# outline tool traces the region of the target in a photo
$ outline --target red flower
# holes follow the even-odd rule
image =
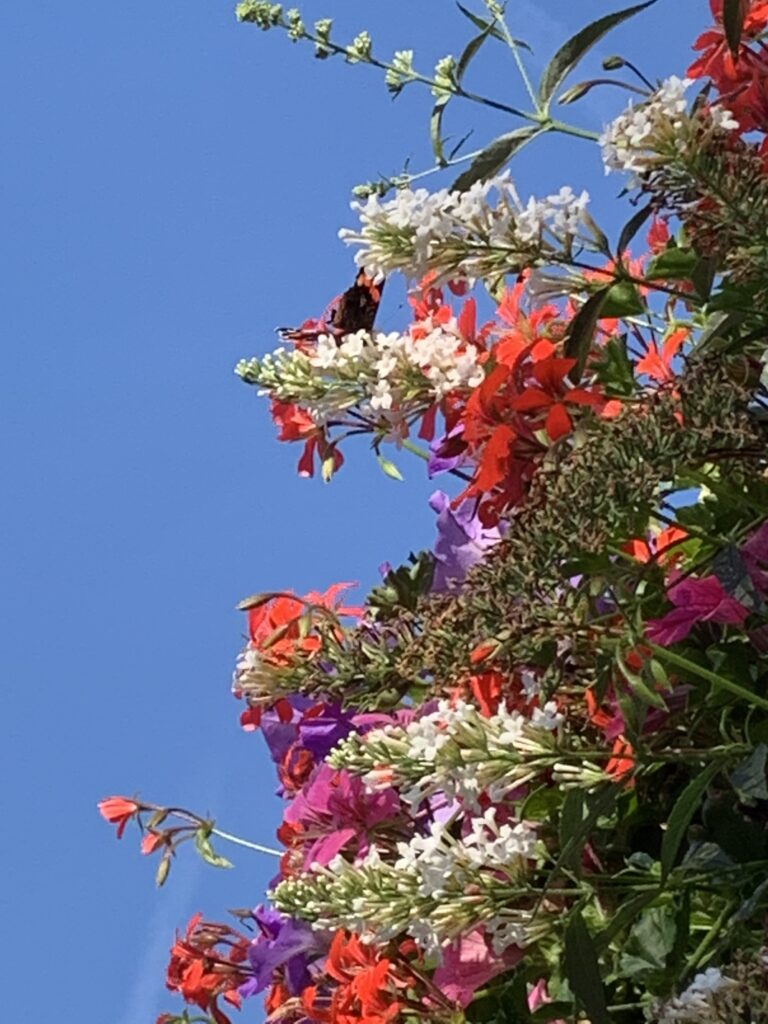
[[[140,806],[136,801],[119,796],[104,799],[98,804],[98,808],[103,817],[109,822],[118,825],[117,832],[117,839],[121,838],[129,821],[139,812]]]
[[[331,586],[323,593],[312,592],[301,598],[288,595],[276,597],[251,609],[249,613],[249,627],[252,644],[266,660],[279,665],[288,664],[297,653],[310,654],[319,649],[322,639],[311,631],[322,613],[319,609],[326,608],[339,617],[360,616],[363,609],[343,605],[339,598],[341,592],[357,585],[353,583],[339,583]],[[249,719],[245,724],[256,727],[257,723]]]
[[[660,383],[667,383],[673,381],[677,376],[672,369],[672,363],[682,345],[688,340],[690,333],[687,328],[681,328],[676,330],[664,341],[660,350],[652,340],[649,344],[645,355],[636,363],[636,372],[640,374],[646,374]]]
[[[179,992],[187,1003],[192,1004],[209,1013],[217,1024],[231,1024],[230,1018],[218,1007],[217,999],[221,997],[232,1006],[240,1007],[241,999],[236,989],[249,978],[250,971],[244,964],[247,959],[249,939],[225,925],[203,922],[201,914],[197,914],[190,921],[183,939],[177,938],[171,952],[166,984],[170,990]]]
[[[744,22],[741,42],[737,52],[733,53],[728,43],[722,23],[723,15],[723,0],[711,0],[711,9],[717,24],[699,37],[693,47],[701,54],[688,70],[688,75],[693,78],[710,77],[714,83],[724,103],[739,121],[743,131],[765,130],[768,125],[768,89],[765,84],[768,73],[768,53],[763,43],[756,38],[768,27],[768,2],[764,0],[749,0]],[[758,48],[754,49],[751,45],[755,40]]]
[[[164,834],[148,831],[144,836],[141,843],[141,850],[142,854],[147,855],[151,854],[160,847],[166,844],[167,840]]]
[[[304,450],[298,464],[299,475],[306,477],[313,477],[315,456],[318,456],[322,465],[330,461],[333,473],[343,466],[343,457],[336,447],[328,442],[322,429],[316,425],[310,414],[296,404],[285,402],[271,398],[271,408],[273,420],[279,428],[278,439],[282,441],[292,441],[301,440],[305,442]]]
[[[397,1018],[406,1005],[399,997],[404,990],[415,985],[416,981],[406,965],[384,956],[371,945],[363,943],[358,936],[339,929],[334,938],[325,967],[328,977],[337,983],[328,1001],[318,997],[318,988],[305,989],[305,1005],[314,1019],[331,1024],[388,1024]]]

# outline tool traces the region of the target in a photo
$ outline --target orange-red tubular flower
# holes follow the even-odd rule
[[[117,839],[121,838],[129,821],[139,812],[140,806],[136,801],[124,797],[114,796],[105,799],[98,803],[98,808],[103,817],[111,824],[117,824]]]

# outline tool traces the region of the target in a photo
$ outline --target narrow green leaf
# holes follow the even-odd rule
[[[645,222],[649,219],[653,212],[652,205],[648,204],[647,206],[637,211],[624,226],[620,235],[617,247],[617,256],[620,260],[629,245]]]
[[[579,833],[584,816],[584,793],[578,789],[571,789],[567,793],[560,812],[559,831],[559,837],[561,850],[565,848],[571,836]],[[583,846],[571,845],[568,854],[562,861],[563,867],[578,874],[581,862]]]
[[[467,190],[475,183],[491,177],[503,168],[514,155],[535,137],[548,130],[539,125],[527,125],[498,137],[479,153],[467,170],[460,175],[452,185],[452,189],[462,192]]]
[[[592,938],[579,909],[571,913],[564,939],[564,967],[569,986],[583,1007],[592,1024],[611,1024],[596,951]]]
[[[570,378],[575,384],[581,379],[591,348],[598,322],[611,287],[606,287],[590,296],[582,306],[570,322],[564,344],[564,353],[566,357],[576,359],[576,363],[570,374]]]
[[[506,43],[507,41],[502,31],[492,22],[488,22],[484,19],[469,10],[460,3],[457,2],[457,7],[464,16],[469,20],[478,28],[483,29],[487,26],[490,27],[490,34],[495,38],[502,42]],[[523,40],[517,39],[512,40],[516,46],[529,52],[532,52],[530,45]]]
[[[430,134],[436,163],[440,166],[446,166],[447,160],[444,150],[444,141],[442,137],[442,125],[444,112],[453,95],[449,94],[440,98],[435,102],[430,121]],[[485,23],[482,31],[467,44],[456,65],[456,81],[460,84],[471,62],[480,50],[482,46],[492,33],[494,26],[490,23]]]
[[[723,23],[728,44],[731,51],[734,56],[738,54],[747,11],[749,5],[748,0],[724,0],[723,11]]]
[[[478,28],[483,30],[488,29],[494,37],[500,41],[505,42],[504,36],[500,29],[491,22],[489,22],[477,15],[465,7],[460,3],[455,4],[460,12]]]
[[[663,878],[668,875],[674,864],[690,823],[699,807],[702,798],[710,784],[721,770],[721,762],[713,761],[696,776],[681,793],[669,816],[661,847],[661,865]]]
[[[442,137],[442,124],[444,112],[452,96],[449,94],[439,98],[434,105],[430,119],[430,137],[436,164],[440,167],[446,166],[447,162],[444,149],[444,141]]]
[[[653,4],[657,0],[646,0],[646,2],[607,15],[591,23],[572,37],[558,50],[545,70],[539,89],[539,96],[543,107],[548,107],[556,90],[588,51],[613,28]]]
[[[608,783],[605,787],[590,793],[587,802],[587,812],[579,827],[572,832],[561,845],[560,852],[550,875],[555,875],[574,855],[574,850],[580,854],[599,818],[607,814],[612,810],[618,795],[618,787],[613,783]]]

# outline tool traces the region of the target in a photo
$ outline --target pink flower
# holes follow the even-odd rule
[[[336,771],[323,762],[317,768],[308,784],[294,799],[285,814],[285,821],[299,828],[298,834],[312,838],[303,847],[305,869],[315,862],[325,865],[339,852],[348,848],[356,855],[364,856],[368,849],[371,832],[385,822],[402,817],[399,795],[391,789],[369,794],[362,780],[343,771]]]
[[[646,625],[646,634],[649,640],[663,646],[669,646],[686,638],[696,623],[709,621],[722,624],[743,625],[749,613],[748,609],[726,592],[720,580],[715,575],[700,579],[686,578],[669,589],[668,596],[675,608],[660,619],[649,620]]]
[[[462,1007],[466,1007],[472,1002],[475,992],[495,976],[513,967],[522,958],[523,952],[516,947],[510,947],[501,955],[496,955],[489,949],[483,930],[477,929],[452,942],[443,953],[443,963],[435,972],[433,980],[442,993]]]

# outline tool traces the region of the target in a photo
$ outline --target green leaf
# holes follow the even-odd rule
[[[436,162],[440,166],[445,166],[447,162],[444,150],[444,141],[442,137],[442,123],[445,110],[452,97],[450,93],[445,96],[441,96],[436,102],[432,112],[430,123],[430,132],[433,150]],[[470,40],[462,53],[456,66],[456,81],[460,84],[471,62],[493,31],[493,23],[484,23],[482,30],[477,36]]]
[[[563,800],[563,793],[551,785],[545,785],[535,789],[528,795],[523,804],[520,813],[520,820],[530,819],[541,822],[550,818]]]
[[[687,832],[688,827],[700,805],[707,788],[721,770],[721,762],[713,761],[696,776],[681,793],[670,814],[662,841],[661,858],[662,876],[666,877],[674,865],[678,852]]]
[[[452,189],[462,192],[467,190],[475,183],[491,177],[501,170],[516,153],[537,136],[544,133],[547,129],[539,125],[527,125],[498,137],[477,155],[468,169],[459,176],[452,185]]]
[[[661,279],[668,280],[691,280],[692,274],[699,261],[699,256],[694,250],[682,248],[675,246],[671,246],[652,259],[645,273],[646,278],[653,280]]]
[[[731,51],[734,56],[738,54],[747,11],[749,5],[748,0],[724,0],[723,11],[723,23],[728,44]]]
[[[652,891],[648,892],[642,892],[622,902],[612,916],[608,925],[594,937],[594,944],[598,951],[607,947],[615,937],[636,920],[638,913],[657,898],[658,892]]]
[[[629,316],[638,315],[644,312],[645,306],[638,288],[631,281],[616,281],[608,290],[601,312],[601,317],[619,318]]]
[[[637,211],[624,226],[620,235],[617,248],[617,256],[619,261],[627,249],[629,245],[645,222],[649,219],[653,212],[652,204],[648,204],[647,206]]]
[[[636,383],[633,364],[630,359],[627,347],[627,338],[625,334],[610,337],[600,348],[596,357],[591,364],[597,374],[598,378],[610,395],[633,396],[636,390]]]
[[[215,852],[210,842],[209,836],[210,834],[207,828],[201,827],[195,833],[195,837],[194,841],[196,850],[205,861],[212,866],[220,868],[232,868],[233,864],[229,860]]]
[[[478,28],[482,30],[488,29],[493,36],[500,41],[505,42],[504,36],[500,29],[492,22],[487,21],[466,8],[460,2],[456,5],[460,12]]]
[[[584,794],[580,789],[572,789],[567,792],[560,812],[559,831],[560,850],[565,849],[571,836],[579,832],[584,816],[585,805]],[[562,866],[567,870],[578,873],[580,868],[582,855],[583,845],[571,845],[567,856],[562,859]]]
[[[609,14],[591,23],[568,40],[557,52],[545,70],[539,88],[539,95],[542,106],[548,108],[554,93],[587,52],[613,28],[653,4],[657,0],[647,0],[645,2],[620,11]]]
[[[742,803],[752,806],[758,800],[768,800],[768,788],[766,784],[766,760],[768,756],[768,746],[764,743],[759,743],[751,753],[729,774],[729,780]]]
[[[483,29],[488,25],[490,28],[490,34],[495,38],[502,42],[507,43],[507,39],[503,33],[493,22],[489,22],[465,8],[462,4],[457,2],[457,6],[461,13],[473,23],[478,28]],[[529,52],[533,52],[529,44],[523,40],[517,39],[513,39],[514,45]]]
[[[530,1014],[529,1020],[531,1024],[545,1024],[550,1021],[560,1019],[566,1019],[573,1015],[573,1007],[571,1003],[563,1002],[552,1002],[540,1006],[537,1010]]]
[[[568,358],[576,359],[576,363],[569,375],[571,380],[576,384],[581,379],[591,348],[598,322],[603,312],[603,308],[611,291],[611,287],[606,287],[590,296],[575,315],[569,324],[564,343],[564,355]]]
[[[552,875],[556,874],[565,863],[570,863],[576,854],[580,857],[588,838],[599,818],[609,813],[613,808],[618,797],[618,787],[613,783],[608,783],[606,786],[591,793],[586,797],[587,812],[579,827],[574,829],[561,845],[560,852],[552,871]]]
[[[580,911],[576,909],[571,913],[564,939],[564,966],[567,979],[571,989],[584,1008],[592,1024],[611,1024],[611,1020],[607,1007],[607,1003],[601,977],[597,953],[591,936]]]
[[[383,472],[392,479],[403,482],[404,478],[396,465],[390,460],[381,454],[377,454],[377,460]]]
[[[664,973],[667,959],[674,946],[676,933],[676,925],[674,908],[670,906],[650,908],[644,912],[632,930],[624,946],[620,961],[620,970],[623,975],[637,982],[647,982]]]

